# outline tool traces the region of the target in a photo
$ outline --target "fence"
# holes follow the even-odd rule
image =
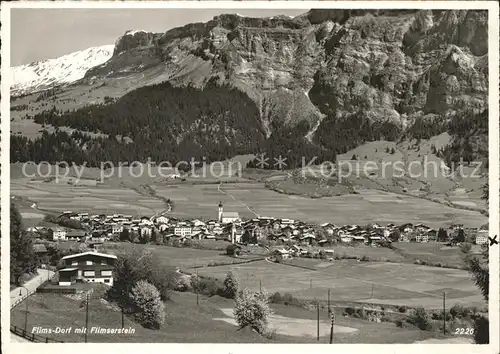
[[[83,290],[82,289],[70,288],[61,288],[55,287],[48,286],[44,287],[37,288],[37,292],[42,293],[48,293],[67,294],[75,294],[83,292]]]
[[[21,337],[27,340],[32,342],[45,343],[63,343],[63,341],[61,341],[29,333],[28,334],[25,330],[13,325],[10,326],[10,331],[16,335]]]
[[[37,291],[35,290],[30,292],[29,292],[22,296],[22,297],[11,303],[11,309],[15,308],[18,305],[26,299],[31,295]]]
[[[25,332],[27,331],[14,325],[10,325],[10,332],[25,339],[32,342],[47,343],[62,343],[64,342],[37,335]],[[33,294],[37,292],[38,286],[35,290],[29,291],[20,298],[13,302],[11,302],[11,310],[24,301]],[[53,274],[49,279],[46,280],[42,279],[40,285],[50,281],[54,276]]]

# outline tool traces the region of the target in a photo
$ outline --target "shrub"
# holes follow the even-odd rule
[[[271,303],[275,303],[277,304],[282,303],[283,299],[280,293],[278,292],[276,292],[270,296],[269,301]]]
[[[239,283],[237,279],[232,272],[228,272],[225,279],[224,278],[222,293],[223,296],[229,298],[234,299],[238,291],[239,287]]]
[[[241,328],[249,326],[254,329],[259,333],[262,334],[266,332],[269,317],[272,313],[271,307],[269,307],[267,294],[260,292],[255,292],[245,288],[243,291],[240,291],[235,299],[235,307],[233,312],[237,323]]]
[[[146,328],[153,329],[158,329],[163,325],[165,317],[164,310],[164,305],[161,300],[159,291],[157,290],[155,286],[145,281],[140,280],[132,290],[130,296],[133,306],[134,317],[136,321]]]
[[[430,329],[430,325],[428,313],[426,311],[423,307],[418,307],[413,314],[409,316],[408,321],[410,323],[422,330],[428,330]]]
[[[403,328],[403,321],[399,319],[397,321],[396,319],[396,323],[395,321],[397,327]]]
[[[350,316],[352,316],[356,311],[355,309],[351,307],[347,307],[345,310],[345,313]]]
[[[472,311],[458,304],[456,304],[450,309],[449,313],[452,317],[460,319],[471,317]]]
[[[370,258],[368,256],[364,255],[363,256],[360,260],[361,261],[366,262],[370,261]]]
[[[406,313],[407,309],[407,307],[403,305],[404,306],[399,306],[398,309],[399,312],[402,313]]]
[[[196,291],[201,294],[209,296],[213,296],[222,293],[222,287],[221,282],[213,278],[208,278],[199,276],[195,276],[191,278],[191,285],[194,291]]]

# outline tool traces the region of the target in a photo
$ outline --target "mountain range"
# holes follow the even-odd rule
[[[141,159],[151,155],[179,159],[193,153],[197,156],[208,150],[211,159],[228,158],[238,153],[307,154],[329,159],[369,141],[432,137],[446,131],[454,134],[453,151],[444,152],[452,159],[466,153],[484,157],[487,134],[488,79],[487,12],[467,10],[312,10],[296,17],[249,18],[234,14],[220,15],[205,23],[193,23],[161,33],[129,30],[112,45],[88,49],[59,58],[12,68],[12,118],[19,121],[27,118],[42,127],[69,127],[80,132],[100,133],[100,137],[91,139],[84,133],[70,139],[59,129],[57,141],[71,142],[71,151],[85,161],[89,150],[101,157],[117,159],[125,154]],[[19,160],[33,158],[34,147],[30,153],[21,147],[25,142],[21,128],[14,157]],[[42,139],[54,139],[46,135],[30,139],[30,144],[49,145]]]

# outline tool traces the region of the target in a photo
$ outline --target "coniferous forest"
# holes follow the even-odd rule
[[[325,116],[315,133],[312,142],[304,138],[311,129],[310,123],[305,120],[293,127],[274,127],[271,136],[266,138],[257,106],[246,94],[234,88],[209,83],[203,90],[191,87],[173,87],[169,82],[145,87],[131,92],[117,100],[106,100],[107,104],[92,105],[73,111],[61,112],[54,109],[34,115],[34,121],[40,125],[50,124],[57,129],[53,134],[45,132],[34,141],[18,135],[11,135],[11,162],[31,161],[55,163],[59,161],[73,162],[78,165],[98,167],[106,160],[115,163],[136,161],[145,162],[150,158],[153,162],[168,161],[174,165],[181,161],[219,161],[241,154],[265,154],[272,162],[280,156],[286,158],[286,168],[295,168],[314,159],[316,164],[325,161],[335,161],[337,154],[341,154],[366,142],[383,139],[393,141],[403,138],[426,139],[445,131],[462,138],[440,153],[448,160],[453,161],[458,156],[473,156],[468,137],[472,134],[487,133],[488,113],[460,115],[448,121],[439,119],[431,122],[418,120],[403,133],[396,124],[388,122],[371,122],[361,110],[340,118],[336,115],[334,100],[322,89],[313,88],[310,93],[312,101],[321,109]],[[76,129],[72,134],[57,128],[67,127]],[[84,132],[102,133],[97,138]],[[249,163],[250,168],[258,165],[255,160]],[[267,167],[274,168],[272,163]]]

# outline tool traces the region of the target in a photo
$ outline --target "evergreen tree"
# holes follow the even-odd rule
[[[16,285],[20,285],[20,277],[24,274],[36,273],[39,262],[37,255],[34,250],[32,240],[24,230],[21,216],[16,206],[11,203],[10,228],[10,282]]]
[[[482,254],[483,261],[476,257],[468,257],[466,261],[469,271],[474,281],[474,282],[481,292],[486,302],[488,302],[489,296],[489,283],[488,254],[488,244],[483,245]],[[474,339],[477,344],[489,344],[489,319],[483,316],[478,316],[475,318],[474,331]]]
[[[225,297],[233,299],[236,296],[239,289],[239,284],[238,280],[232,272],[228,272],[228,273],[225,278],[223,284],[223,293]]]
[[[437,241],[440,242],[446,242],[448,239],[448,235],[446,230],[442,228],[441,227],[438,231],[437,237]]]
[[[126,241],[130,241],[130,231],[128,229],[124,228],[122,232],[120,234],[120,238],[119,236],[120,241],[124,242]]]
[[[465,233],[463,229],[459,229],[456,236],[454,240],[456,244],[457,243],[461,243],[465,242]]]

